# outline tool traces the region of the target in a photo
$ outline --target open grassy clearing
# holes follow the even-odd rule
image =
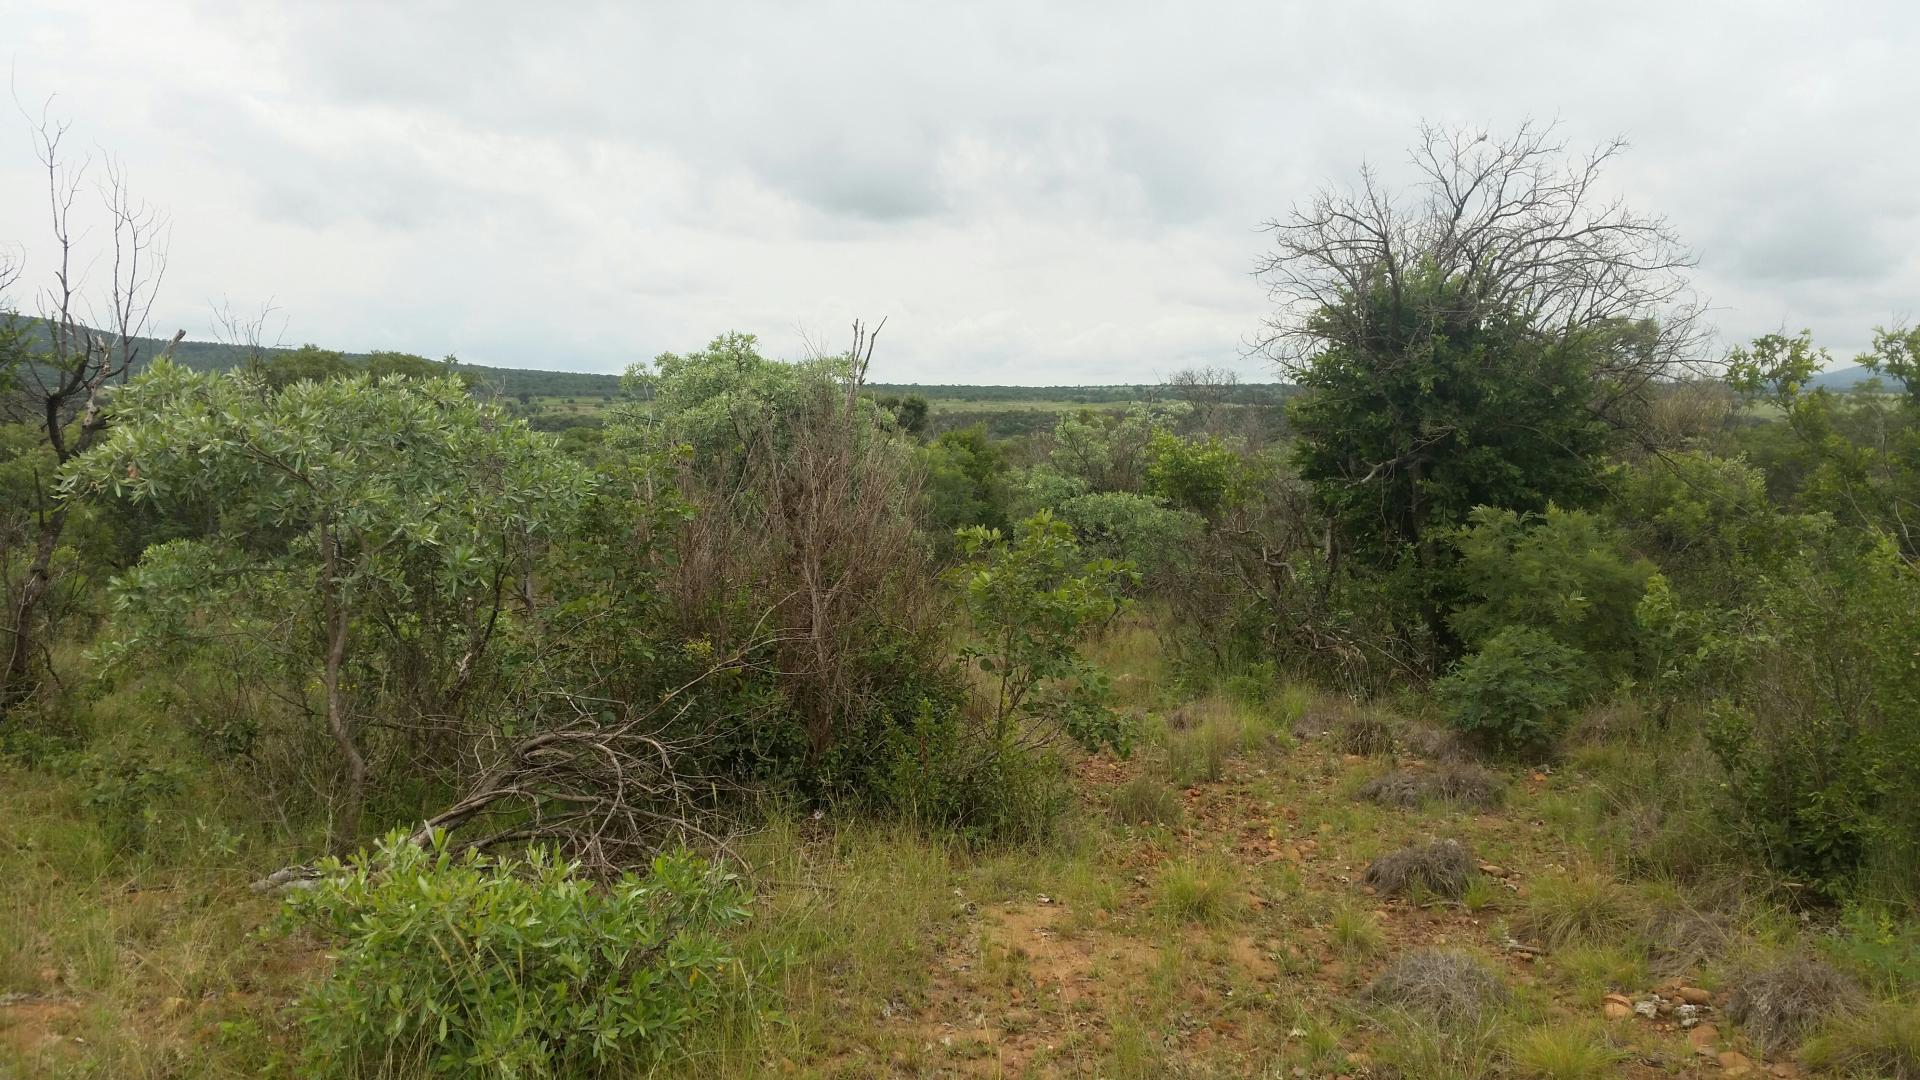
[[[1172,691],[1146,631],[1136,625],[1098,647],[1149,739],[1131,759],[1087,758],[1075,765],[1076,808],[1046,844],[975,851],[911,827],[776,813],[737,846],[757,896],[743,947],[776,957],[777,1020],[715,1026],[670,1074],[728,1076],[1691,1076],[1794,1075],[1798,1034],[1779,1047],[1754,1006],[1739,1024],[1726,994],[1749,972],[1792,958],[1812,940],[1798,918],[1728,887],[1687,886],[1635,874],[1621,793],[1660,774],[1661,762],[1625,742],[1576,753],[1558,769],[1484,769],[1500,791],[1462,803],[1443,794],[1384,806],[1364,794],[1383,775],[1430,777],[1458,768],[1451,743],[1401,717],[1290,689],[1254,701]],[[289,1005],[329,960],[310,940],[267,933],[277,904],[247,890],[250,876],[280,856],[200,821],[156,839],[151,859],[127,858],[67,785],[8,781],[0,798],[13,827],[0,851],[0,1073],[21,1076],[237,1076],[285,1070],[297,1039]],[[1912,1016],[1893,1003],[1834,1027],[1816,1017],[1821,1061],[1852,1062],[1849,1035],[1877,1048],[1912,1032]],[[1395,878],[1391,896],[1366,884],[1376,858],[1420,859],[1434,840],[1454,841],[1469,854],[1464,877]]]

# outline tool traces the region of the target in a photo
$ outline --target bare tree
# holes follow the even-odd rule
[[[1238,372],[1220,366],[1206,365],[1180,369],[1165,378],[1165,387],[1172,396],[1190,403],[1194,407],[1195,419],[1201,430],[1210,435],[1224,434],[1234,395],[1240,384]]]
[[[1405,193],[1389,189],[1373,169],[1363,167],[1358,188],[1327,188],[1283,218],[1263,223],[1275,246],[1255,267],[1276,307],[1255,344],[1293,374],[1330,344],[1362,344],[1375,323],[1366,307],[1374,296],[1397,302],[1418,274],[1435,273],[1456,287],[1447,293],[1463,309],[1445,314],[1471,323],[1490,316],[1518,316],[1541,332],[1570,335],[1607,326],[1634,327],[1637,333],[1614,335],[1599,365],[1609,393],[1595,405],[1611,417],[1646,384],[1691,359],[1705,340],[1700,308],[1687,281],[1694,257],[1664,218],[1636,213],[1601,188],[1602,169],[1627,147],[1617,138],[1582,156],[1554,137],[1554,126],[1527,122],[1500,139],[1483,130],[1424,126],[1409,158],[1419,180]]]
[[[104,178],[96,185],[111,236],[101,252],[84,255],[80,246],[86,235],[74,216],[91,160],[69,165],[61,150],[69,125],[51,119],[44,108],[37,120],[30,116],[37,158],[46,176],[54,255],[51,281],[39,294],[39,317],[29,329],[30,353],[17,367],[18,388],[7,397],[5,420],[38,425],[57,468],[91,447],[105,429],[104,393],[139,365],[155,295],[164,276],[167,221],[163,213],[132,195],[124,169],[110,159],[102,163]],[[0,627],[5,663],[0,669],[0,710],[10,710],[37,689],[36,660],[45,646],[47,601],[53,585],[53,560],[70,512],[48,475],[35,482],[31,527],[25,531],[31,543],[20,577],[6,581],[6,624]],[[106,262],[106,280],[90,292],[86,280],[101,260]]]

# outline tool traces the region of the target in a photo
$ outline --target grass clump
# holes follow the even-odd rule
[[[1226,763],[1239,743],[1239,733],[1231,726],[1217,719],[1210,720],[1188,730],[1174,730],[1169,737],[1167,752],[1168,768],[1174,783],[1181,786],[1190,786],[1198,783],[1218,781],[1224,774]]]
[[[1417,809],[1431,800],[1462,807],[1485,810],[1498,806],[1504,799],[1507,784],[1499,775],[1479,765],[1460,762],[1449,762],[1432,769],[1398,769],[1373,778],[1361,786],[1356,793],[1359,798],[1384,806],[1405,809]]]
[[[1425,949],[1403,955],[1387,966],[1364,991],[1366,1000],[1405,1011],[1421,1013],[1446,1023],[1463,1022],[1507,1001],[1511,991],[1493,968],[1474,955],[1460,950]]]
[[[1631,893],[1612,878],[1596,871],[1584,870],[1540,878],[1534,885],[1533,894],[1514,925],[1515,933],[1553,948],[1616,940],[1634,930],[1639,923],[1639,905]]]
[[[1343,906],[1334,911],[1330,924],[1331,937],[1341,951],[1351,957],[1372,956],[1385,947],[1385,934],[1378,921],[1370,912],[1351,906]]]
[[[1679,975],[1695,970],[1725,953],[1733,936],[1726,917],[1677,904],[1665,904],[1656,907],[1649,913],[1643,926],[1643,937],[1648,944],[1650,957],[1662,974]]]
[[[1115,820],[1124,825],[1170,827],[1178,824],[1184,816],[1184,807],[1177,791],[1158,777],[1143,772],[1116,788],[1110,797],[1109,810]]]
[[[1401,747],[1408,753],[1432,762],[1468,762],[1475,756],[1472,749],[1456,732],[1423,724],[1409,724],[1401,729],[1398,736]]]
[[[1830,1022],[1822,1032],[1806,1043],[1801,1058],[1808,1067],[1846,1076],[1890,1080],[1920,1080],[1920,1002],[1882,1002],[1850,1016]]]
[[[1749,972],[1735,980],[1725,1013],[1763,1052],[1771,1055],[1794,1047],[1829,1017],[1859,1008],[1865,997],[1853,979],[1829,964],[1807,956],[1797,956],[1775,966]]]
[[[1376,709],[1364,707],[1351,707],[1341,711],[1336,717],[1331,731],[1338,749],[1344,753],[1362,756],[1383,756],[1393,752],[1395,745],[1395,726],[1385,714]]]
[[[1419,1014],[1402,1012],[1392,1015],[1382,1024],[1383,1036],[1375,1045],[1375,1067],[1367,1075],[1414,1080],[1481,1080],[1502,1073],[1502,1017],[1495,1013],[1475,1015],[1456,1023],[1443,1023]]]
[[[1533,1028],[1519,1034],[1511,1041],[1510,1055],[1520,1075],[1537,1080],[1595,1080],[1616,1075],[1616,1069],[1625,1056],[1611,1041],[1605,1031],[1590,1024],[1556,1024]]]
[[[1168,867],[1159,880],[1157,903],[1162,914],[1172,921],[1182,923],[1217,924],[1228,921],[1242,909],[1244,899],[1238,878],[1226,864],[1210,860],[1177,862]]]
[[[1465,892],[1475,868],[1474,860],[1466,847],[1456,840],[1444,839],[1429,844],[1412,846],[1375,858],[1364,873],[1363,883],[1385,896],[1406,896],[1417,889],[1447,899],[1459,899]]]

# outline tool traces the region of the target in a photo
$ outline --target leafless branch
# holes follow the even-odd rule
[[[1610,324],[1645,323],[1652,334],[1604,358],[1608,381],[1631,392],[1695,359],[1706,334],[1687,273],[1696,261],[1665,218],[1641,215],[1600,190],[1601,172],[1627,145],[1615,138],[1584,154],[1572,153],[1550,126],[1527,122],[1502,139],[1482,130],[1423,126],[1409,160],[1418,179],[1408,192],[1392,191],[1372,168],[1362,168],[1357,188],[1326,188],[1285,217],[1264,222],[1274,246],[1255,266],[1275,308],[1254,345],[1290,372],[1297,372],[1318,352],[1336,344],[1363,344],[1372,324],[1364,307],[1376,295],[1397,301],[1415,274],[1435,272],[1455,284],[1461,311],[1446,314],[1469,320],[1496,314],[1517,315],[1542,332],[1568,335]]]

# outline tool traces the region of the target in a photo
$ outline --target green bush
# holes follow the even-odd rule
[[[969,722],[958,710],[923,698],[911,724],[894,728],[890,734],[889,772],[874,788],[867,801],[895,814],[974,842],[1014,843],[1036,841],[1047,837],[1072,798],[1063,762],[1044,745],[1030,745],[1011,735],[997,736],[990,728]]]
[[[1451,674],[1437,684],[1435,692],[1450,723],[1459,730],[1505,752],[1534,752],[1548,746],[1562,731],[1579,696],[1579,687],[1585,673],[1582,654],[1544,631],[1516,625],[1494,634],[1481,648],[1458,663]]]
[[[1654,567],[1647,561],[1626,556],[1616,534],[1592,514],[1550,507],[1540,516],[1480,506],[1470,514],[1471,524],[1455,535],[1461,581],[1472,600],[1456,608],[1448,623],[1468,647],[1476,647],[1510,627],[1531,627],[1586,655],[1584,690],[1598,690],[1604,677],[1624,675],[1635,660],[1635,610]]]
[[[60,758],[59,765],[82,783],[82,805],[99,820],[107,836],[122,850],[134,853],[145,851],[153,841],[169,803],[185,794],[190,773],[186,766],[141,747],[107,746]]]
[[[968,561],[952,574],[976,635],[959,650],[962,658],[976,667],[993,691],[985,706],[995,743],[1059,730],[1090,752],[1105,747],[1123,755],[1130,749],[1133,731],[1107,704],[1111,686],[1106,674],[1080,654],[1079,646],[1128,607],[1119,591],[1123,583],[1136,579],[1131,567],[1109,560],[1084,558],[1069,526],[1044,510],[1019,524],[1010,543],[996,531],[975,527],[958,534]]]
[[[701,1025],[755,999],[755,972],[728,948],[719,933],[747,918],[743,890],[731,875],[685,853],[657,857],[646,875],[628,875],[602,889],[548,851],[534,849],[522,865],[455,851],[443,841],[423,850],[398,835],[346,864],[329,860],[315,888],[294,895],[287,920],[326,937],[338,958],[331,972],[299,1004],[308,1074],[339,1076],[415,1074],[486,1077],[590,1076],[630,1071],[666,1057]]]
[[[1915,663],[1914,643],[1920,640],[1920,572],[1887,543],[1856,551],[1839,538],[1763,582],[1760,601],[1748,612],[1741,631],[1752,660],[1713,705],[1708,733],[1711,747],[1728,774],[1734,831],[1781,873],[1832,895],[1842,895],[1868,875],[1889,895],[1920,895],[1920,666]]]

